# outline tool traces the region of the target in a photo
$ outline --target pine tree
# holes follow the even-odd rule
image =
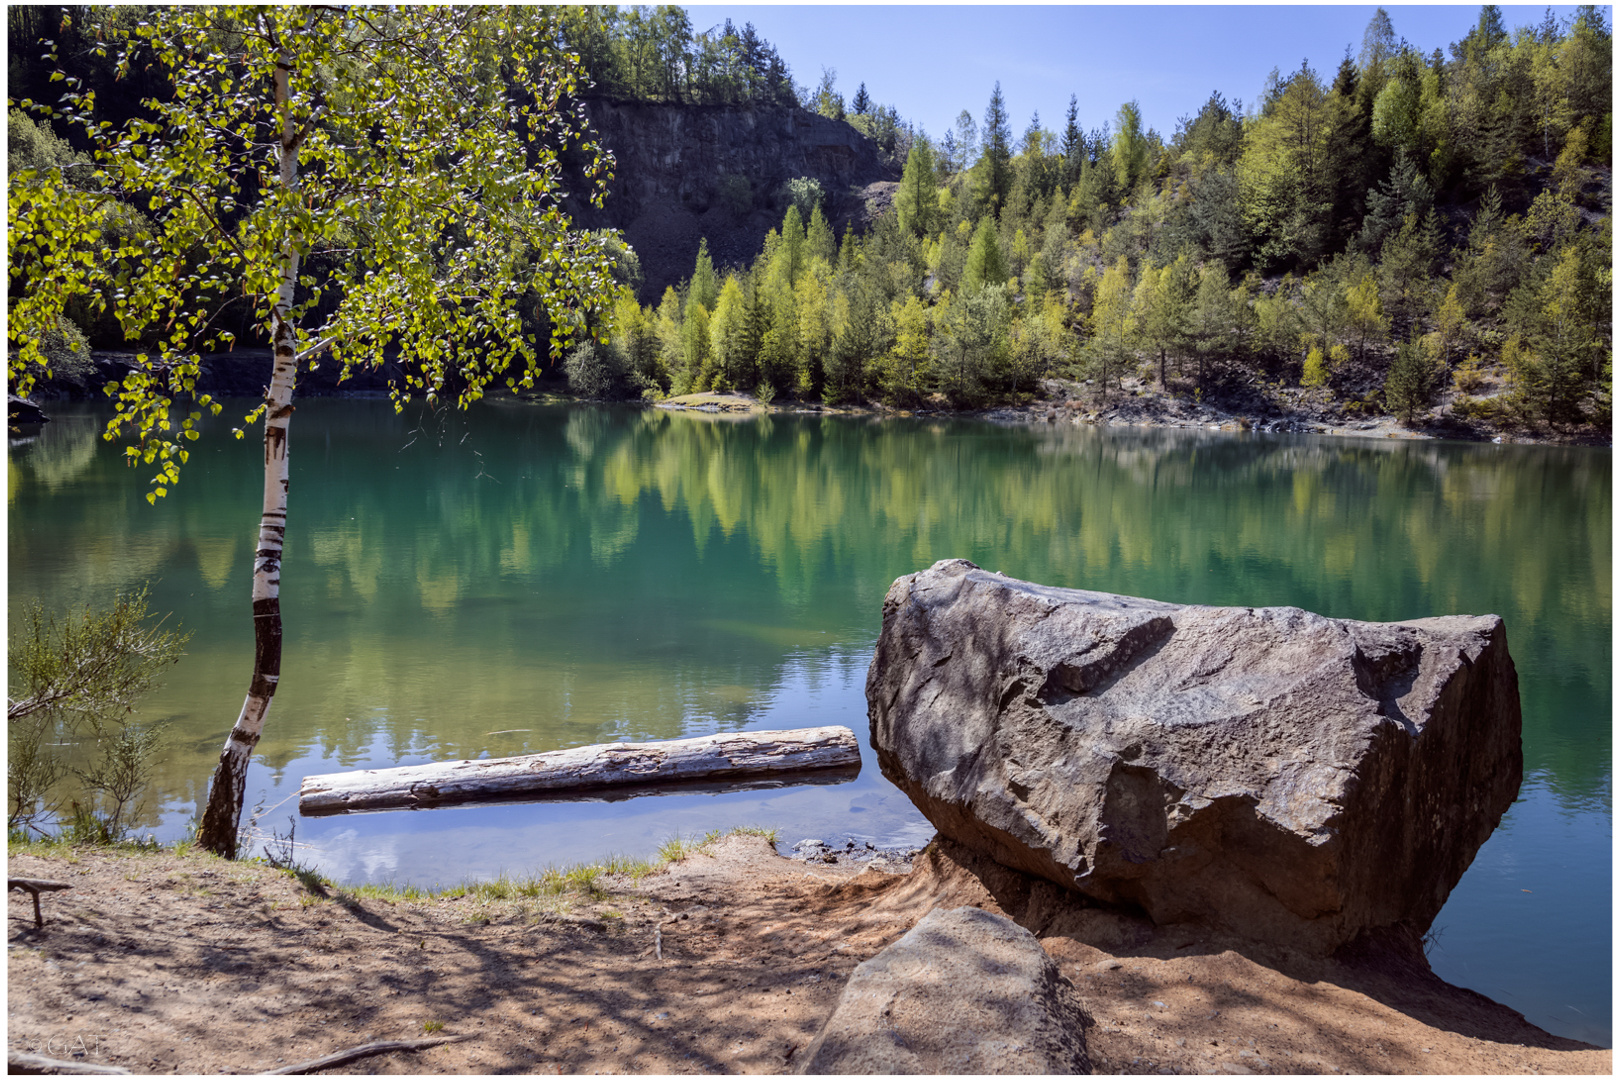
[[[1388,325],[1384,316],[1376,276],[1369,270],[1346,292],[1347,320],[1349,329],[1357,335],[1357,361],[1364,359],[1368,340],[1380,338]]]
[[[853,231],[853,222],[846,222],[846,229],[838,252],[837,271],[841,273],[850,273],[857,269],[861,260],[861,253],[860,244]]]
[[[821,260],[825,266],[832,268],[837,258],[837,242],[830,226],[819,204],[813,209],[807,232],[806,252],[809,260]]]
[[[955,162],[955,168],[959,171],[966,170],[975,164],[979,151],[979,142],[977,126],[971,114],[967,110],[963,110],[957,115],[953,136],[960,159]]]
[[[1173,263],[1159,268],[1144,266],[1133,297],[1131,327],[1136,344],[1158,355],[1158,374],[1160,388],[1167,388],[1167,360],[1172,351],[1179,355],[1186,341],[1193,297],[1191,279],[1192,269],[1189,261],[1184,254]]]
[[[728,275],[720,292],[713,316],[709,323],[710,353],[714,375],[711,386],[718,392],[742,391],[749,388],[743,372],[754,361],[754,354],[748,347],[748,312],[743,289],[735,275]]]
[[[1098,283],[1090,321],[1092,334],[1086,350],[1087,370],[1099,385],[1105,400],[1111,379],[1116,379],[1130,359],[1129,336],[1132,294],[1128,261],[1122,254],[1114,264],[1105,270]]]
[[[998,80],[985,113],[983,132],[983,157],[985,162],[988,193],[997,209],[1005,203],[1012,182],[1011,159],[1011,135],[1005,103]]]
[[[1538,280],[1529,280],[1515,290],[1504,306],[1505,322],[1510,334],[1501,355],[1513,374],[1519,397],[1533,414],[1550,423],[1559,424],[1580,420],[1582,400],[1602,378],[1605,357],[1611,355],[1606,330],[1610,315],[1608,290],[1599,285],[1599,266],[1607,266],[1607,251],[1599,255],[1587,241],[1576,241],[1542,261]]]
[[[811,96],[806,108],[830,119],[837,120],[845,119],[845,106],[843,97],[835,89],[837,73],[835,69],[830,69],[823,67],[821,82]]]
[[[1363,44],[1359,59],[1361,70],[1365,77],[1370,76],[1376,81],[1384,63],[1393,58],[1398,50],[1398,40],[1388,13],[1384,8],[1378,7],[1370,20],[1364,32]]]
[[[1148,143],[1141,130],[1140,106],[1134,100],[1121,105],[1116,118],[1118,126],[1111,149],[1112,163],[1116,182],[1121,192],[1128,197],[1135,189],[1138,182],[1145,177],[1148,157]]]
[[[1063,187],[1071,187],[1079,176],[1081,164],[1086,154],[1086,147],[1083,135],[1077,121],[1077,95],[1071,94],[1066,114],[1064,130],[1062,134],[1059,148],[1063,161],[1061,176]]]
[[[851,103],[851,109],[855,115],[864,115],[871,109],[871,100],[862,81]]]
[[[799,319],[796,393],[803,399],[810,400],[820,395],[824,381],[824,365],[832,331],[832,314],[827,289],[817,271],[803,274],[795,286],[795,305]]]
[[[1305,267],[1315,265],[1327,251],[1332,234],[1333,203],[1351,145],[1344,132],[1351,119],[1346,102],[1328,91],[1309,67],[1304,65],[1280,89],[1260,118],[1246,127],[1239,175],[1244,193],[1245,215],[1257,242],[1261,245],[1260,255],[1268,264],[1291,263]]]
[[[973,235],[962,277],[962,295],[966,298],[987,286],[1000,285],[1008,279],[1008,272],[1006,261],[1001,251],[994,221],[987,213],[980,221]]]
[[[900,230],[909,235],[919,237],[931,236],[935,232],[938,204],[934,183],[935,165],[932,152],[926,140],[920,139],[914,142],[908,156],[895,201]]]
[[[1415,337],[1399,345],[1396,356],[1387,373],[1384,387],[1385,401],[1403,424],[1410,426],[1416,413],[1430,404],[1437,379],[1437,370],[1420,342]]]
[[[719,295],[720,283],[707,247],[706,238],[701,238],[694,269],[687,292],[686,302],[688,311],[695,305],[700,306],[709,311],[713,311]]]
[[[761,339],[758,360],[759,382],[771,391],[768,397],[772,398],[792,388],[796,381],[796,358],[798,350],[798,319],[794,293],[790,286],[772,294],[768,301],[769,317]]]
[[[787,266],[787,281],[790,286],[803,269],[807,256],[806,248],[807,243],[805,230],[797,205],[790,205],[784,217],[778,249]]]
[[[891,317],[895,326],[895,339],[879,377],[879,385],[885,402],[894,406],[904,405],[921,399],[927,394],[931,375],[931,326],[933,310],[913,294],[902,301],[891,302]]]
[[[661,373],[661,383],[666,390],[673,391],[674,385],[683,370],[684,352],[684,341],[682,333],[681,300],[673,287],[666,287],[657,310],[653,325],[657,342],[658,362]]]
[[[689,300],[682,325],[682,346],[681,369],[672,388],[678,394],[707,389],[713,374],[711,361],[712,355],[709,312],[702,304],[693,304]]]
[[[1040,121],[1038,110],[1033,112],[1030,121],[1025,130],[1019,144],[1020,153],[1027,155],[1040,155],[1044,153],[1046,136]]]
[[[1206,364],[1212,358],[1227,354],[1233,346],[1232,334],[1236,320],[1231,287],[1227,271],[1218,263],[1209,263],[1204,266],[1201,272],[1190,321],[1190,333],[1198,358],[1198,381],[1201,386],[1205,380]]]

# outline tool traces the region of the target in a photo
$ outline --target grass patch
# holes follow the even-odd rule
[[[492,880],[464,882],[443,888],[381,883],[342,887],[307,865],[260,858],[241,860],[242,867],[258,864],[297,879],[304,891],[299,903],[304,907],[334,900],[352,909],[366,898],[387,903],[466,898],[479,905],[493,901],[517,901],[536,908],[561,911],[576,900],[599,901],[613,896],[613,886],[627,879],[632,884],[668,865],[707,851],[716,841],[735,835],[757,836],[775,844],[780,830],[743,825],[727,830],[709,830],[700,838],[682,837],[679,833],[664,842],[652,860],[613,854],[597,862],[558,867],[550,866],[523,877],[503,872]],[[88,845],[96,851],[129,856],[166,854],[217,859],[197,850],[190,839],[166,848],[151,841],[126,840],[108,844],[85,845],[59,835],[32,838],[14,829],[9,836],[8,855],[34,855],[78,862],[78,853]],[[186,889],[198,895],[208,895],[205,890]]]
[[[390,904],[402,901],[417,901],[431,899],[430,891],[414,885],[374,884],[362,884],[349,887],[346,891],[352,896],[362,899],[374,899]]]
[[[467,898],[480,902],[499,900],[542,900],[567,896],[577,896],[588,899],[600,899],[610,895],[607,878],[614,876],[628,876],[638,880],[653,868],[647,862],[615,857],[605,862],[562,867],[547,867],[532,876],[514,876],[503,872],[492,880],[462,883],[427,895],[446,899]]]
[[[710,841],[707,837],[702,841],[694,841],[681,837],[678,833],[659,846],[658,853],[659,861],[664,864],[671,864],[680,862],[691,855],[699,852]]]
[[[65,833],[59,833],[37,836],[26,834],[23,830],[13,829],[8,833],[8,857],[30,855],[41,857],[63,858],[70,862],[78,862],[78,852],[88,849],[112,854],[132,856],[169,853],[183,853],[160,845],[151,838],[139,839],[131,837],[108,842],[93,841]]]
[[[662,844],[658,852],[660,865],[677,863],[695,854],[706,854],[708,848],[721,839],[735,835],[746,835],[759,836],[774,844],[779,836],[779,830],[774,828],[769,829],[756,826],[738,826],[726,831],[710,830],[699,839],[684,838],[678,833]]]

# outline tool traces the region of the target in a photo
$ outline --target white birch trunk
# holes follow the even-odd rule
[[[507,758],[457,761],[309,776],[301,784],[299,808],[306,815],[361,810],[420,808],[471,801],[529,796],[554,796],[577,791],[635,785],[749,776],[777,775],[859,767],[860,757],[856,737],[848,727],[830,726],[786,731],[739,732],[660,742],[599,744]]]
[[[289,241],[285,250],[282,278],[270,322],[275,364],[267,391],[264,424],[264,489],[252,585],[255,650],[253,674],[242,710],[221,752],[198,836],[198,846],[228,858],[235,858],[249,759],[259,740],[280,676],[282,626],[279,608],[279,591],[288,495],[288,432],[296,374],[296,329],[291,320],[300,259],[296,241]],[[275,97],[282,119],[282,136],[278,149],[279,181],[283,188],[294,189],[298,184],[297,135],[292,119],[289,95],[290,58],[286,53],[275,71]]]

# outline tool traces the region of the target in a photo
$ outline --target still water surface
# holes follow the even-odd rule
[[[306,400],[293,421],[291,508],[283,578],[284,676],[247,788],[262,832],[286,832],[302,777],[334,770],[541,751],[587,743],[838,723],[866,734],[863,680],[890,581],[947,556],[1045,583],[1204,604],[1295,605],[1333,616],[1386,621],[1457,612],[1502,614],[1522,683],[1526,777],[1522,795],[1442,911],[1432,961],[1440,975],[1505,1002],[1552,1032],[1609,1044],[1611,996],[1611,456],[1609,451],[1064,427],[1009,429],[973,422],[771,416],[740,421],[651,411],[485,403],[468,415],[395,414],[383,400]],[[100,413],[65,407],[34,441],[12,445],[8,478],[10,600],[104,604],[115,591],[151,582],[153,610],[170,611],[196,636],[143,715],[172,720],[171,746],[142,825],[167,841],[184,836],[245,690],[251,658],[250,561],[261,484],[257,441],[228,438],[231,408],[196,447],[181,484],[154,509],[143,501],[143,477],[98,438]],[[302,857],[336,879],[444,883],[621,853],[646,856],[666,838],[740,823],[779,827],[785,845],[807,836],[919,845],[933,832],[864,750],[862,775],[850,784],[616,801],[491,806],[297,820]]]

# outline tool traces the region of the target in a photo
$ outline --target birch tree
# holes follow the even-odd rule
[[[230,323],[255,325],[274,347],[263,401],[245,420],[263,424],[264,480],[252,588],[255,654],[249,691],[220,756],[199,834],[202,847],[234,857],[249,756],[259,740],[281,673],[280,576],[288,506],[288,433],[299,374],[325,361],[348,373],[398,355],[407,361],[405,380],[393,389],[397,409],[410,396],[467,406],[498,378],[528,387],[543,357],[523,334],[519,303],[540,307],[557,354],[610,299],[608,238],[576,232],[563,208],[565,161],[580,162],[574,188],[599,206],[613,165],[570,100],[584,79],[576,57],[561,51],[553,16],[541,8],[155,7],[133,29],[109,21],[95,41],[120,74],[161,72],[169,93],[143,102],[143,114],[120,125],[99,120],[94,94],[58,72],[68,91],[55,106],[18,103],[82,133],[93,150],[93,168],[25,170],[9,177],[11,389],[24,394],[46,362],[40,346],[75,298],[114,315],[128,337],[157,341],[111,391],[117,405],[107,436],[128,435],[127,458],[155,469],[149,502],[178,481],[202,408],[220,405],[194,393],[201,353],[232,344]],[[130,205],[147,215],[143,226],[94,255],[102,207]]]

